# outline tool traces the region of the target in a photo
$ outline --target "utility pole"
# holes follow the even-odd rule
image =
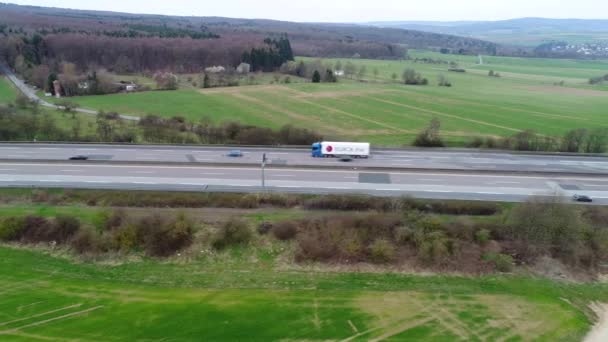
[[[263,153],[262,159],[261,170],[261,174],[262,180],[261,178],[262,187],[265,191],[265,167],[267,158],[266,157],[266,153]]]

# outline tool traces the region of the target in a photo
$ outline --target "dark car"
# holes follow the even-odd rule
[[[243,155],[243,153],[239,150],[232,150],[226,155],[229,157],[242,157]]]
[[[573,196],[573,200],[577,202],[583,202],[590,203],[593,201],[590,197],[585,195],[580,195],[576,194]]]
[[[78,155],[76,156],[70,157],[69,160],[87,160],[90,158],[87,156],[82,155]]]
[[[346,162],[350,162],[354,159],[350,156],[345,155],[343,156],[339,156],[339,161]]]

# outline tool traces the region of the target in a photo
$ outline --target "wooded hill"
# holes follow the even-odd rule
[[[122,71],[137,71],[167,69],[179,72],[196,72],[213,65],[238,65],[242,60],[243,53],[265,46],[264,40],[269,37],[278,38],[288,34],[295,55],[314,57],[355,57],[379,59],[398,59],[404,57],[408,48],[442,48],[463,54],[495,54],[498,48],[495,44],[475,39],[409,30],[352,25],[318,24],[298,23],[268,20],[235,19],[214,17],[185,17],[92,11],[0,4],[0,54],[11,63],[18,55],[32,53],[25,50],[40,49],[36,53],[48,64],[70,61],[84,68],[89,64],[110,69],[118,68]],[[34,48],[27,47],[33,40],[38,40]]]

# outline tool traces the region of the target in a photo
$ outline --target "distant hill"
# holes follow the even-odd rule
[[[529,46],[537,46],[552,41],[564,41],[570,44],[588,44],[605,43],[608,39],[608,20],[570,19],[524,18],[498,21],[463,21],[449,22],[413,21],[374,22],[369,24],[380,27],[419,30],[438,33],[445,33],[491,41],[502,44]]]
[[[383,28],[371,25],[307,23],[300,23],[270,20],[224,18],[218,17],[193,17],[171,16],[80,10],[17,5],[0,3],[0,34],[10,30],[37,31],[58,33],[62,32],[90,34],[106,34],[110,32],[116,36],[148,34],[161,31],[165,34],[205,37],[216,35],[221,37],[248,36],[255,36],[262,40],[267,36],[276,36],[287,32],[297,55],[317,57],[345,57],[358,56],[370,58],[402,58],[406,48],[429,48],[436,49],[445,48],[465,54],[494,54],[497,48],[496,44],[473,38],[465,38],[448,34],[396,28]]]

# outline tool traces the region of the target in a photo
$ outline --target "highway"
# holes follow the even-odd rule
[[[75,155],[86,155],[92,161],[147,163],[187,163],[195,165],[202,164],[232,164],[256,166],[261,163],[262,154],[266,152],[270,166],[299,167],[320,167],[375,168],[402,169],[450,170],[505,172],[529,172],[608,175],[608,157],[600,157],[557,155],[520,154],[504,152],[460,152],[428,150],[372,150],[372,156],[368,159],[360,159],[347,163],[335,159],[311,158],[309,149],[265,148],[239,148],[245,155],[240,158],[232,158],[225,155],[233,148],[225,147],[160,146],[126,145],[108,145],[34,144],[0,144],[0,160],[29,160],[64,161]]]
[[[0,187],[42,187],[141,190],[205,191],[210,192],[254,192],[263,191],[301,193],[354,193],[387,196],[410,196],[422,198],[506,201],[523,201],[532,196],[552,196],[557,195],[570,197],[574,194],[583,194],[591,196],[596,204],[608,204],[608,177],[590,176],[495,174],[464,172],[362,171],[355,170],[329,169],[267,168],[265,172],[266,188],[261,188],[261,169],[257,167],[240,167],[188,165],[140,165],[118,164],[91,164],[67,161],[54,163],[40,162],[0,162]]]

